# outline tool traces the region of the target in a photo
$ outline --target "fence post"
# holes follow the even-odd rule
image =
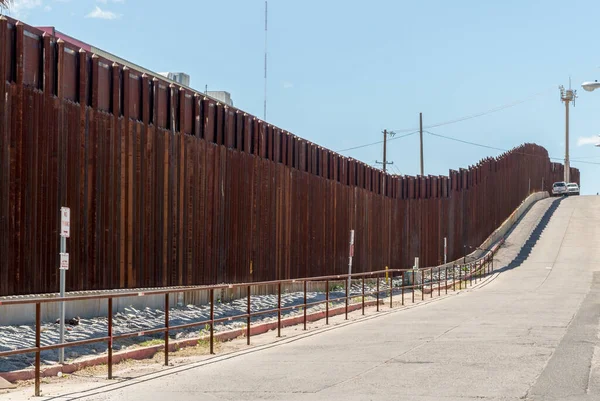
[[[421,285],[422,301],[424,300],[424,291],[425,285],[424,281],[425,277],[424,272],[425,274],[425,269],[422,269],[421,272]]]
[[[392,271],[389,277],[389,281],[390,297],[390,310],[393,306],[393,271]]]
[[[251,324],[251,315],[250,317],[251,311],[251,287],[249,284],[247,287],[247,335],[246,333],[247,339],[247,345],[250,345],[250,341],[251,331],[250,332]]]
[[[415,301],[415,297],[416,283],[415,271],[413,268],[412,273],[412,282],[413,280],[412,287],[412,303],[416,302]]]
[[[437,269],[438,273],[438,298],[441,294],[441,275],[440,268],[439,265]]]
[[[469,265],[470,277],[470,284],[472,287],[473,283],[473,278],[475,262],[474,262]]]
[[[280,281],[278,284],[278,332],[277,337],[281,337],[281,302],[282,284]]]
[[[327,278],[326,283],[326,325],[330,324],[329,323],[329,281]]]
[[[348,320],[348,306],[349,288],[349,284],[351,279],[351,275],[348,275],[348,280],[345,286],[345,320]]]
[[[380,293],[380,286],[379,284],[380,278],[378,273],[376,276],[377,283],[376,286],[377,295],[376,293],[376,303],[377,301],[376,311],[379,312]]]
[[[365,313],[365,278],[363,274],[362,279],[362,315],[366,314]]]
[[[429,269],[430,281],[430,298],[434,297],[433,296],[433,268],[431,268]]]
[[[306,312],[307,306],[307,282],[308,281],[304,280],[303,293],[304,291],[304,302],[303,313],[304,329],[302,330],[307,330],[307,310]]]
[[[210,344],[210,355],[214,354],[214,289],[211,288],[210,291]]]
[[[41,335],[41,306],[39,302],[36,305],[36,324],[35,345],[37,349],[35,359],[35,396],[38,397],[40,396],[40,365],[41,353],[40,349],[41,343],[40,339]]]
[[[164,334],[165,352],[165,366],[168,366],[169,362],[169,293],[165,293],[165,327],[166,329]]]
[[[401,305],[404,305],[404,288],[405,282],[404,273],[406,272],[402,271],[401,274]]]
[[[448,276],[448,268],[446,264],[445,269],[445,293],[447,296],[448,290],[448,279],[447,274]]]
[[[113,299],[109,297],[108,302],[108,335],[109,339],[108,346],[108,378],[110,381],[113,377],[112,367],[113,363]]]

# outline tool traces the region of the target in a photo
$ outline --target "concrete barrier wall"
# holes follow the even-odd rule
[[[108,299],[94,299],[66,303],[66,319],[76,317],[89,318],[108,315]],[[128,308],[143,309],[147,308],[164,310],[165,295],[147,295],[118,298],[113,298],[113,313],[126,312]],[[35,320],[35,305],[0,305],[0,326],[33,324]],[[189,305],[199,306],[208,304],[210,299],[210,291],[206,290],[170,294],[169,303],[171,307]],[[214,291],[214,298],[216,302],[226,302],[247,297],[246,288],[238,287],[231,289],[222,289]],[[41,309],[43,322],[54,321],[59,318],[59,303],[43,303]],[[277,284],[267,286],[251,286],[251,295],[258,295],[277,294],[278,288]],[[282,284],[282,294],[303,291],[303,282]],[[307,292],[325,292],[325,282],[308,282],[307,287]],[[117,294],[123,291],[96,291],[92,292],[77,292],[67,293],[70,296],[92,295],[90,294],[104,295],[112,293]],[[345,284],[345,280],[330,281],[330,291],[336,286]],[[36,295],[28,296],[11,297],[21,299],[36,298]],[[48,299],[57,296],[56,294],[48,294]],[[138,291],[143,292],[144,288]]]
[[[484,249],[488,249],[505,236],[516,223],[518,222],[522,215],[526,213],[533,204],[542,199],[549,197],[548,192],[545,191],[541,192],[537,192],[527,197],[511,215],[503,222],[501,226],[497,229],[484,241],[480,247]]]
[[[509,231],[517,224],[519,220],[529,209],[533,204],[542,199],[549,197],[548,192],[543,191],[530,194],[501,225],[479,246],[479,248],[466,256],[467,261],[480,258],[486,251],[483,250],[489,249],[495,245],[499,241],[506,236]],[[460,264],[463,262],[463,258],[458,259],[447,264],[447,265]]]

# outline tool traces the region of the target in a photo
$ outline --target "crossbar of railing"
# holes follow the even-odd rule
[[[433,283],[437,282],[438,296],[441,296],[441,266],[416,270],[408,269],[389,269],[371,272],[323,276],[306,278],[208,286],[195,286],[164,289],[122,292],[110,294],[87,295],[47,298],[13,299],[0,301],[0,306],[35,304],[36,312],[35,330],[36,334],[35,347],[0,352],[0,357],[31,353],[36,353],[35,372],[35,395],[40,396],[40,352],[101,342],[108,343],[108,379],[112,378],[113,359],[112,354],[114,341],[147,335],[164,333],[165,365],[168,365],[169,351],[169,332],[200,326],[210,326],[209,336],[210,354],[214,354],[214,324],[240,319],[247,319],[246,333],[247,343],[250,344],[251,328],[251,319],[258,316],[277,313],[278,332],[277,337],[281,336],[282,312],[303,308],[304,330],[307,326],[307,308],[325,303],[325,318],[328,325],[330,315],[329,304],[333,302],[345,304],[345,318],[348,319],[349,299],[358,296],[350,294],[348,286],[348,278],[361,280],[362,289],[360,294],[362,314],[365,310],[365,298],[375,295],[377,311],[379,311],[381,293],[389,293],[390,301],[389,307],[393,309],[394,278],[400,277],[401,306],[405,301],[405,290],[411,290],[413,304],[415,291],[420,288],[422,300],[425,292],[425,274],[428,273],[430,297],[433,297]],[[41,305],[47,303],[70,302],[105,299],[108,303],[108,335],[91,339],[41,346]],[[164,294],[165,327],[118,334],[113,333],[113,300],[117,298],[148,296]],[[169,295],[175,293],[196,292],[208,291],[210,295],[210,319],[203,321],[170,326],[169,321]],[[220,318],[214,317],[214,290],[245,288],[247,297],[247,312],[242,314]],[[267,310],[251,312],[251,287],[278,285],[278,307]],[[481,280],[483,276],[493,272],[493,256],[499,246],[489,250],[482,257],[466,265],[470,275],[460,276],[463,268],[459,266],[459,283],[465,282],[472,285],[473,278]],[[283,306],[281,301],[282,295],[282,284],[294,284],[303,283],[303,303],[299,305]],[[307,286],[308,282],[326,282],[326,300],[307,302]],[[329,283],[344,281],[344,296],[330,298]],[[452,284],[448,284],[448,265],[444,269],[444,286],[447,294],[449,286],[456,290],[456,276],[453,265]],[[365,279],[376,279],[376,291],[365,292]],[[380,283],[383,275],[389,282],[388,288],[381,289]],[[406,275],[413,280],[410,285],[406,285]],[[433,279],[434,270],[437,271],[437,280]],[[416,282],[419,274],[421,282]]]

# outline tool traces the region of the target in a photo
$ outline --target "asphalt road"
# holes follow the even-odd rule
[[[64,399],[109,400],[360,400],[539,400],[600,400],[600,355],[598,333],[600,310],[600,237],[600,196],[581,196],[561,200],[549,199],[537,202],[509,236],[496,264],[500,272],[476,287],[419,307],[382,314],[378,317],[295,339],[217,359],[211,363],[204,362],[84,392],[73,391]]]

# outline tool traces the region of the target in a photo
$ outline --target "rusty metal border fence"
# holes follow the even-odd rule
[[[563,165],[550,162],[547,150],[531,143],[443,176],[393,176],[313,143],[191,89],[90,53],[86,49],[10,18],[0,17],[0,252],[0,296],[52,293],[58,289],[59,207],[71,207],[70,269],[66,284],[69,291],[102,290],[256,282],[345,273],[348,250],[347,235],[352,228],[356,233],[354,268],[357,272],[377,271],[387,266],[408,267],[416,255],[424,266],[441,265],[444,236],[448,241],[448,260],[457,259],[469,245],[480,244],[531,192],[549,190],[553,180],[562,181]],[[578,181],[578,169],[572,169],[573,180]]]
[[[348,321],[350,295],[348,285],[348,278],[361,280],[362,289],[360,302],[363,316],[365,312],[365,297],[376,296],[376,310],[379,311],[382,303],[381,294],[389,293],[389,309],[393,308],[394,291],[400,291],[401,298],[397,303],[405,306],[405,292],[409,289],[412,293],[412,302],[415,303],[415,291],[420,290],[423,301],[427,292],[432,299],[436,287],[439,297],[443,286],[446,295],[449,289],[457,290],[455,275],[452,284],[448,283],[448,265],[415,270],[401,269],[388,269],[374,272],[336,275],[296,279],[211,286],[196,286],[184,288],[141,291],[112,294],[30,299],[14,299],[0,302],[0,306],[35,304],[35,347],[0,352],[0,358],[21,354],[35,353],[35,396],[40,396],[41,362],[41,352],[51,350],[102,342],[106,342],[108,346],[107,365],[107,379],[113,379],[113,344],[116,340],[164,333],[164,365],[169,366],[169,333],[176,330],[209,325],[209,352],[214,355],[214,328],[215,324],[238,319],[247,319],[245,335],[249,346],[251,337],[251,318],[263,315],[277,313],[277,337],[281,337],[282,319],[282,312],[299,308],[303,308],[303,330],[307,330],[307,308],[325,303],[325,324],[329,324],[330,281],[344,282],[345,296],[332,299],[337,302],[344,302],[345,317]],[[98,299],[106,299],[108,304],[108,322],[107,335],[103,337],[41,346],[41,304],[63,302],[72,302]],[[113,298],[153,296],[164,295],[165,320],[164,327],[115,335],[113,331]],[[202,321],[171,326],[169,320],[170,294],[204,291],[209,292],[210,308],[210,319]],[[215,290],[245,288],[247,295],[247,313],[215,319],[214,313],[215,299]],[[459,268],[470,273],[459,277],[459,289],[473,284],[494,272],[494,255],[501,243],[489,251],[482,257]],[[278,285],[278,308],[251,312],[251,287]],[[304,304],[282,307],[282,284],[297,283],[303,282]],[[307,302],[307,282],[325,282],[326,297],[323,301]],[[365,292],[365,279],[376,279],[376,291]],[[387,274],[390,281],[389,289],[380,289],[380,282]],[[394,278],[401,280],[401,285],[394,287]],[[412,284],[406,285],[406,278],[411,279]],[[429,275],[429,288],[424,280]],[[437,280],[433,279],[433,272],[437,272]],[[421,279],[418,283],[419,274]]]

